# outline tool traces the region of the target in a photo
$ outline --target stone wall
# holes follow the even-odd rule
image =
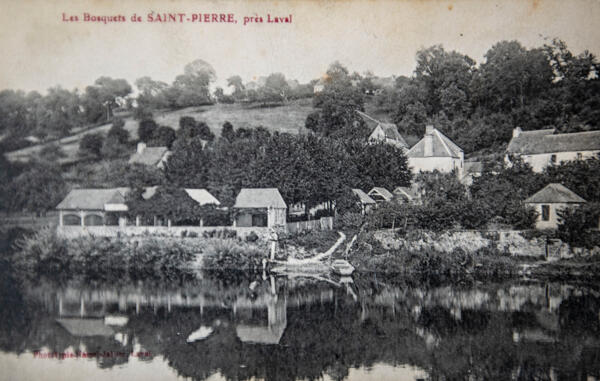
[[[394,231],[387,230],[374,232],[374,237],[387,249],[400,249],[404,248],[413,251],[418,251],[428,249],[445,252],[451,252],[456,249],[461,249],[470,254],[480,249],[490,247],[514,256],[526,256],[556,258],[568,258],[574,254],[569,245],[558,240],[554,239],[547,241],[545,237],[528,237],[528,232],[524,231],[456,231],[439,233],[425,232],[411,232],[408,237],[398,237]]]
[[[216,231],[235,231],[238,237],[243,238],[247,237],[252,232],[259,236],[259,238],[267,238],[268,234],[268,227],[230,227],[232,226],[216,227],[182,226],[173,226],[169,227],[163,226],[87,226],[83,227],[79,226],[57,226],[57,233],[61,236],[67,238],[75,238],[83,236],[111,237],[124,236],[142,236],[147,235],[173,237],[181,237],[188,236],[192,233],[200,237],[205,233]]]

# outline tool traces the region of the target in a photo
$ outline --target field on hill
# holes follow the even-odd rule
[[[225,121],[229,121],[236,128],[254,128],[262,126],[272,132],[279,131],[279,132],[298,133],[305,130],[304,124],[307,116],[313,111],[311,98],[293,101],[281,106],[273,107],[259,107],[255,105],[223,104],[187,108],[173,111],[159,112],[155,113],[155,119],[158,124],[169,126],[175,129],[179,129],[179,119],[183,116],[191,116],[208,124],[214,134],[218,137]],[[67,156],[59,160],[62,164],[78,161],[77,155],[80,139],[87,133],[99,133],[106,134],[112,125],[107,124],[86,130],[61,139],[57,141]],[[12,161],[27,161],[36,154],[46,145],[57,143],[53,142],[33,146],[7,153],[7,158]],[[132,139],[137,139],[138,122],[130,118],[125,119],[125,129],[129,132]]]

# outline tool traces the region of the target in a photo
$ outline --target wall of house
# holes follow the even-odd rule
[[[600,153],[600,150],[593,151],[567,152],[548,153],[527,155],[520,155],[523,161],[531,165],[534,172],[541,172],[548,166],[552,164],[552,155],[556,155],[556,165],[560,164],[560,162],[565,161],[571,161],[578,160],[578,154],[581,154],[581,160],[583,160],[595,157]]]
[[[268,219],[267,226],[270,227],[281,226],[285,226],[286,222],[286,208],[270,208],[268,211]]]
[[[556,203],[548,203],[544,204],[536,203],[529,203],[526,205],[533,207],[538,214],[536,222],[536,229],[556,229],[559,222],[558,211],[568,207],[572,207],[576,204]],[[542,205],[549,205],[549,220],[545,221],[542,220]]]
[[[456,169],[457,169],[459,177],[462,177],[463,169],[464,165],[462,160],[460,158],[442,157],[413,157],[415,158],[408,157],[408,164],[412,172],[416,174],[420,171],[427,172],[437,170],[443,173],[449,173]]]
[[[239,213],[236,217],[235,222],[235,226],[238,227],[252,227],[252,214],[248,213]]]

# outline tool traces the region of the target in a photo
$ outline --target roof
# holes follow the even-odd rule
[[[424,147],[425,149],[425,137],[415,144],[407,153],[407,157],[411,158],[420,157],[449,157],[460,158],[461,154],[464,151],[454,143],[437,129],[433,128],[432,137],[432,156],[425,156]]]
[[[277,188],[242,188],[236,199],[234,208],[266,208],[270,207],[275,208],[286,208],[287,206]]]
[[[418,197],[417,193],[412,189],[407,187],[396,187],[393,192],[393,193],[397,195],[401,195],[409,199],[410,200],[412,200]]]
[[[103,336],[110,336],[114,335],[114,330],[110,327],[104,324],[104,319],[93,319],[71,318],[61,318],[56,320],[59,324],[73,336],[78,337]]]
[[[555,129],[545,129],[547,130],[525,131],[520,132],[519,135],[511,139],[507,148],[507,153],[520,154],[535,154],[561,152],[566,152],[589,151],[600,150],[600,131],[592,131],[572,133],[554,134]]]
[[[376,204],[376,202],[369,196],[363,191],[360,189],[352,189],[352,192],[359,197],[361,203],[364,204]]]
[[[112,188],[110,189],[74,189],[69,192],[65,198],[57,205],[56,209],[61,210],[71,210],[75,209],[86,210],[105,210],[105,204],[120,204],[125,202],[124,196],[127,188]]]
[[[134,164],[141,164],[153,166],[157,165],[169,151],[167,147],[147,147],[140,153],[137,152],[133,154],[129,160],[129,163]]]
[[[379,194],[381,196],[387,200],[391,200],[393,198],[393,194],[386,189],[382,187],[373,187],[368,193],[369,197],[370,196],[375,193]]]
[[[584,203],[587,201],[582,198],[561,184],[555,183],[551,183],[524,201],[526,203]]]
[[[205,189],[192,189],[186,188],[185,190],[188,195],[199,204],[202,205],[211,204],[220,205],[220,202],[211,194]]]

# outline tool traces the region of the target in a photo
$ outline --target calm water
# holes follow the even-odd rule
[[[239,276],[226,278],[205,275],[202,279],[186,282],[155,282],[71,280],[62,282],[43,280],[22,283],[4,274],[0,291],[0,378],[7,380],[170,380],[183,379],[206,380],[592,380],[600,378],[600,286],[529,281],[496,283],[463,282],[459,284],[382,278],[375,275],[362,275],[344,279],[334,278]]]

